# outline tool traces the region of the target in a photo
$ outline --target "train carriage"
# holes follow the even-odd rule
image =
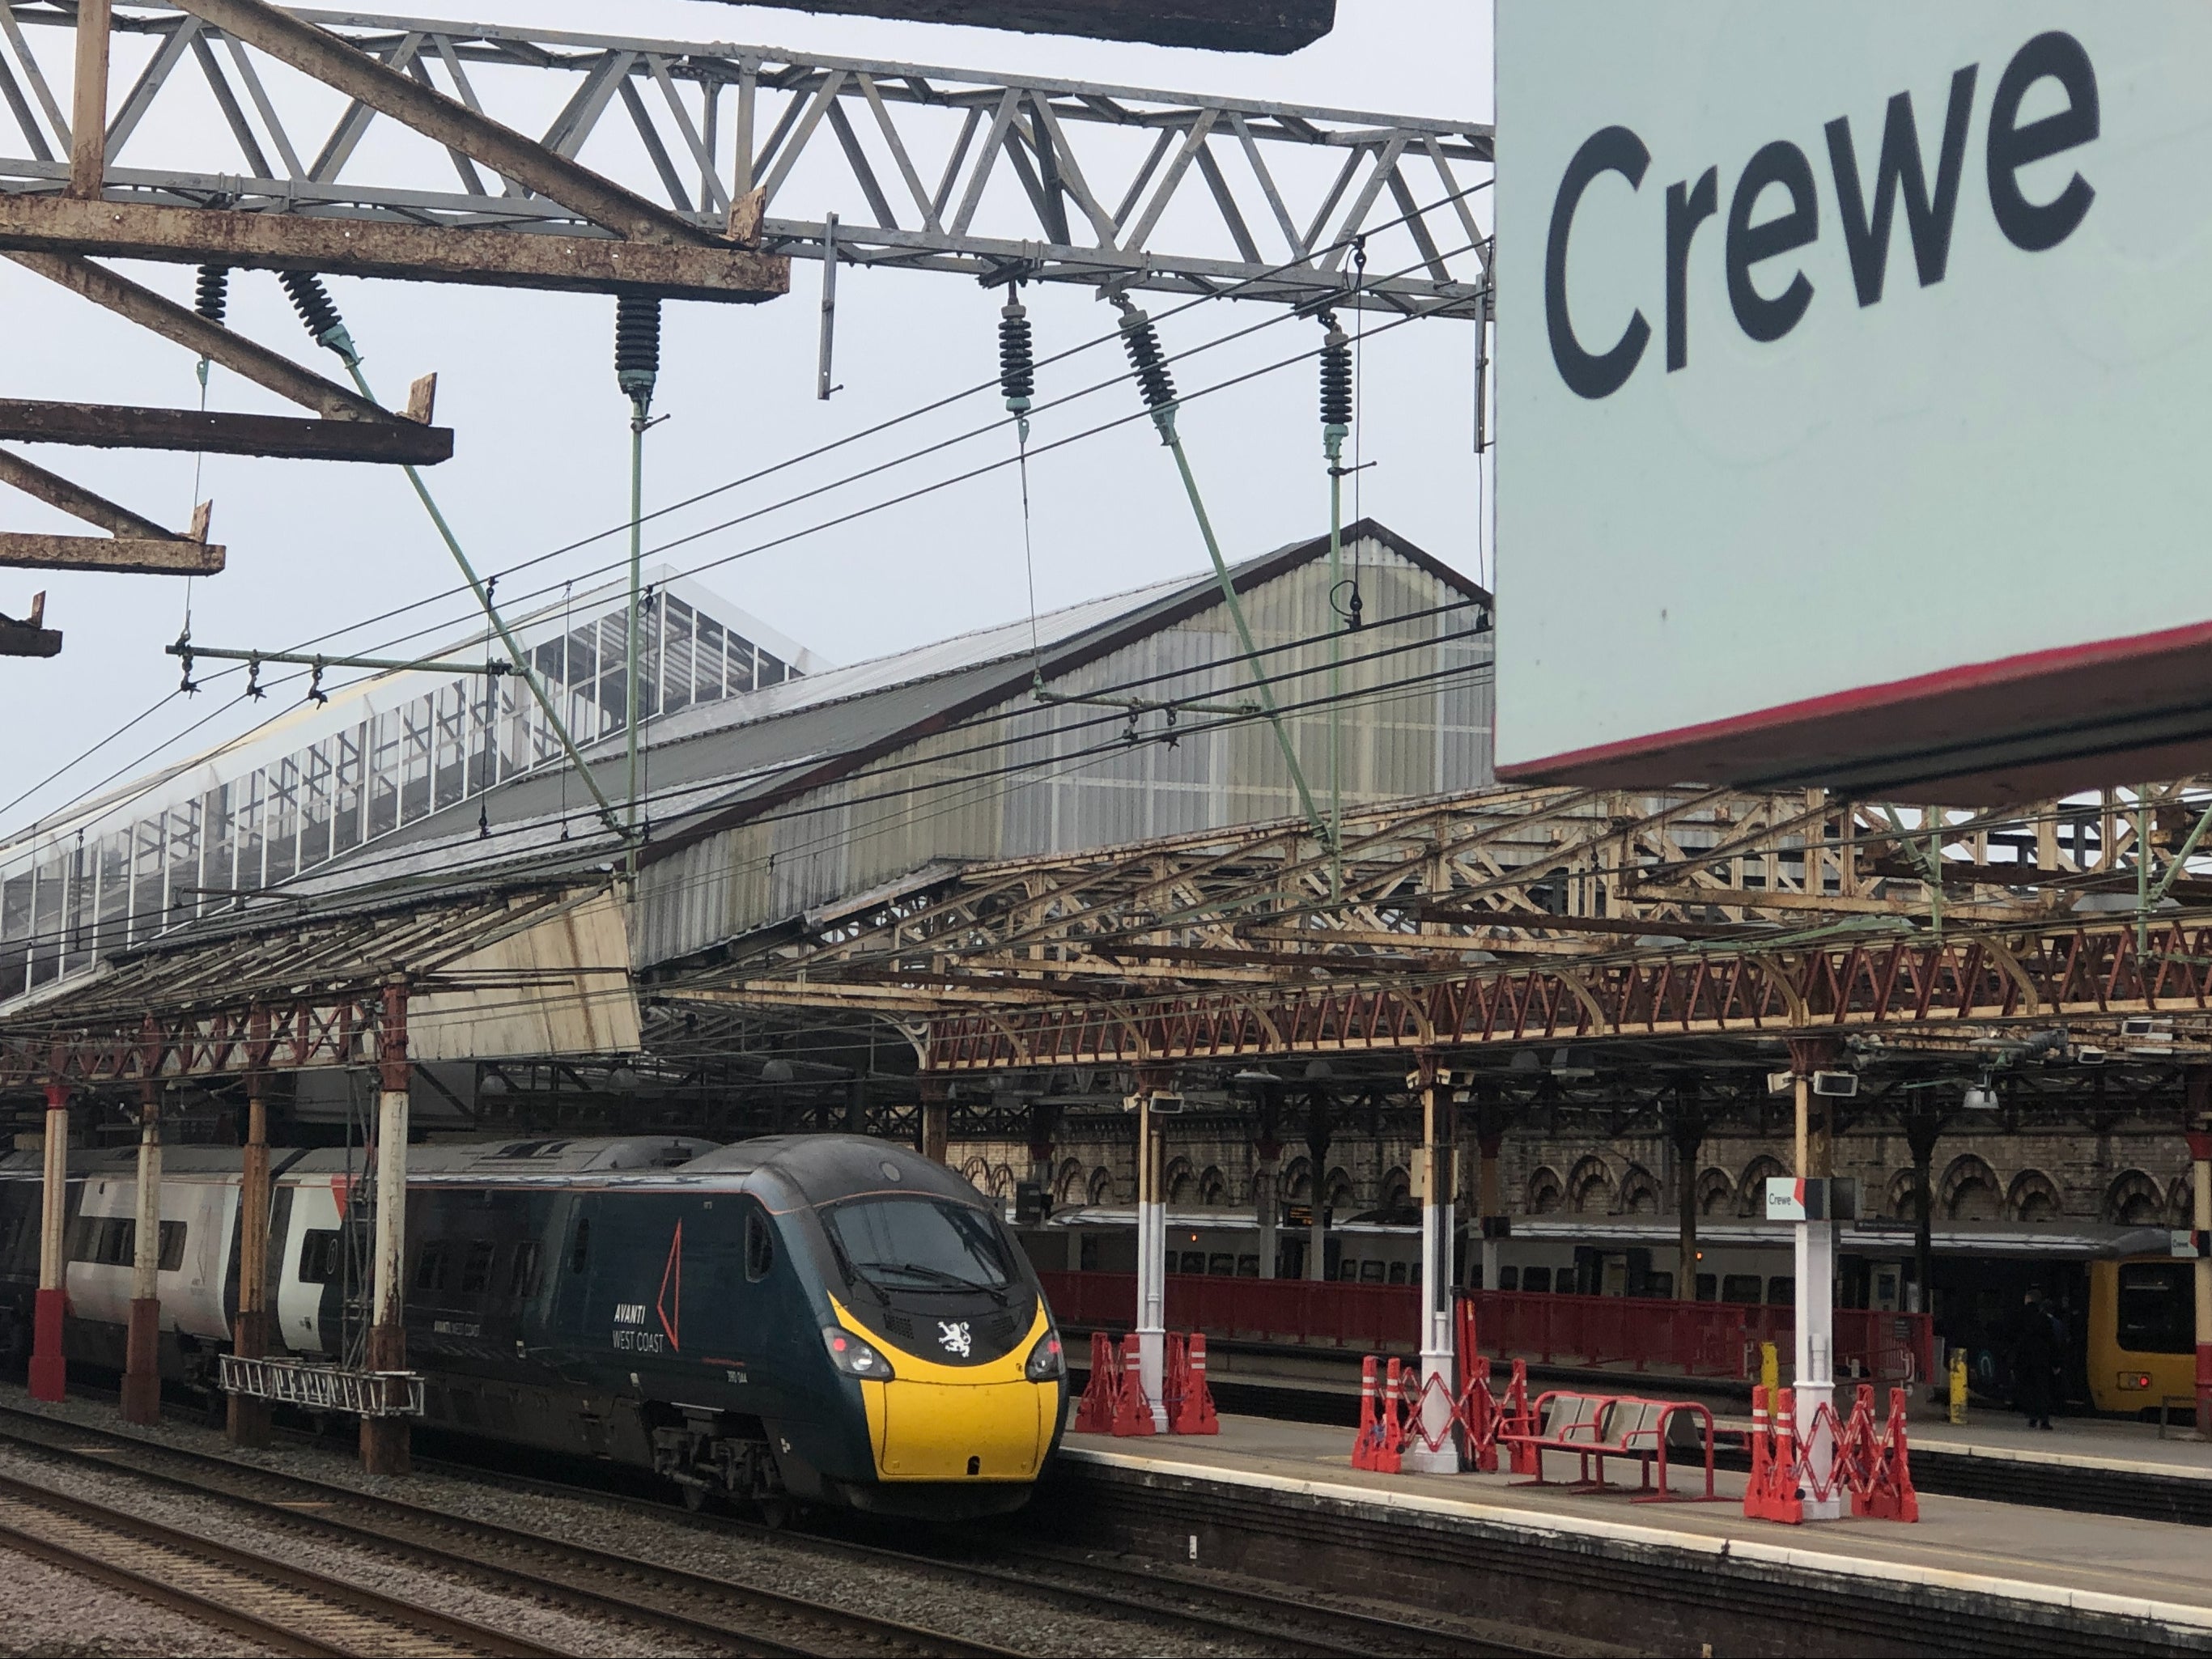
[[[941,1518],[1004,1511],[1023,1504],[1057,1440],[1066,1398],[1059,1336],[1029,1264],[992,1206],[944,1167],[890,1144],[851,1137],[804,1135],[717,1146],[685,1139],[543,1139],[410,1149],[404,1296],[410,1366],[424,1374],[428,1419],[444,1429],[652,1468],[695,1498],[721,1495],[775,1510],[798,1501]],[[270,1273],[275,1338],[291,1358],[321,1362],[359,1352],[369,1235],[355,1198],[360,1154],[323,1150],[274,1153]],[[163,1374],[208,1389],[236,1305],[239,1153],[178,1148],[164,1162],[161,1281]],[[75,1155],[70,1186],[70,1352],[119,1368],[135,1248],[133,1152]],[[38,1255],[39,1158],[15,1153],[0,1162],[0,1321],[15,1354],[26,1354]]]

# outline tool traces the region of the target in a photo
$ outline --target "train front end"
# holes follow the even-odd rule
[[[810,1170],[811,1212],[823,1248],[821,1356],[835,1390],[859,1409],[844,1419],[866,1432],[865,1468],[848,1438],[844,1493],[855,1508],[945,1518],[1004,1512],[1021,1507],[1054,1447],[1066,1412],[1066,1368],[1059,1335],[1027,1258],[1007,1234],[998,1208],[942,1166],[893,1146],[823,1138],[809,1151],[831,1167]]]

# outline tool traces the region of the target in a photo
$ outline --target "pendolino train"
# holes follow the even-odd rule
[[[1032,1271],[992,1206],[952,1172],[900,1146],[851,1136],[759,1139],[725,1147],[672,1138],[532,1140],[410,1148],[405,1314],[410,1367],[424,1374],[427,1421],[440,1429],[649,1467],[696,1499],[723,1495],[775,1511],[797,1502],[946,1519],[1010,1510],[1025,1502],[1064,1419],[1066,1376],[1059,1339]],[[358,1152],[274,1152],[269,1295],[272,1352],[304,1360],[339,1359],[363,1315],[369,1230],[348,1195],[362,1167]],[[159,1250],[162,1372],[212,1393],[236,1307],[240,1154],[234,1149],[165,1148]],[[67,1343],[73,1361],[121,1368],[135,1245],[135,1151],[74,1153],[70,1161]],[[41,1170],[36,1153],[0,1158],[0,1325],[15,1358],[27,1357],[38,1265]]]

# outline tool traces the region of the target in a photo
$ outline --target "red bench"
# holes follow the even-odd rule
[[[1630,1459],[1638,1463],[1641,1480],[1632,1502],[1720,1501],[1714,1490],[1715,1426],[1710,1408],[1696,1402],[1551,1391],[1540,1395],[1528,1416],[1507,1420],[1496,1436],[1498,1443],[1512,1449],[1514,1470],[1534,1476],[1517,1485],[1553,1485],[1544,1475],[1543,1457],[1547,1453],[1572,1455],[1579,1461],[1581,1479],[1565,1484],[1574,1492],[1615,1491],[1605,1478],[1607,1460]],[[1679,1495],[1669,1490],[1668,1431],[1674,1418],[1686,1413],[1701,1428],[1705,1486],[1703,1494]]]

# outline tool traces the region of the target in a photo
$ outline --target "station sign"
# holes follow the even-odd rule
[[[1765,1188],[1765,1218],[1770,1222],[1828,1221],[1855,1219],[1857,1212],[1856,1180],[1782,1176],[1766,1178]]]
[[[1747,6],[1733,0],[1498,0],[1497,25],[1498,772],[1507,778],[1633,787],[1698,782],[1911,790],[1911,799],[1994,799],[2185,772],[2212,759],[2212,566],[2201,544],[2212,513],[2212,122],[2205,119],[2202,65],[2212,60],[2212,9],[2197,1],[1864,0],[1850,7]]]

